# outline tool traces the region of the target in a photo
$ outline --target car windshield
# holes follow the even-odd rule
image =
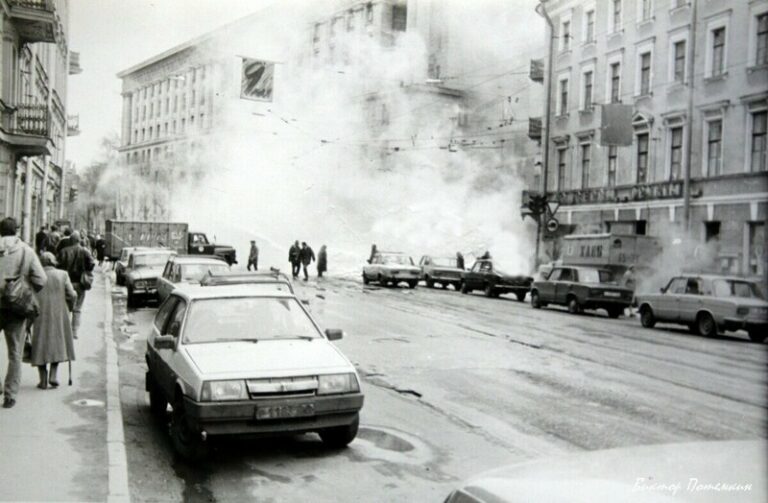
[[[614,281],[613,274],[609,271],[605,270],[593,269],[578,269],[578,278],[580,282],[589,283],[610,283]]]
[[[166,264],[171,255],[170,253],[157,253],[153,254],[146,254],[134,255],[133,262],[135,267],[155,267],[162,266]]]
[[[754,283],[746,281],[730,280],[719,279],[713,281],[713,285],[714,295],[717,297],[729,297],[748,298],[765,299]]]
[[[413,260],[409,256],[401,255],[381,255],[381,263],[391,265],[414,265]]]
[[[194,301],[191,305],[184,329],[183,342],[188,344],[248,340],[249,341],[287,339],[320,338],[320,334],[297,300],[292,297],[241,297],[231,298],[202,299]]]
[[[209,272],[214,274],[225,273],[229,271],[229,268],[226,264],[223,263],[219,264],[184,264],[181,268],[181,281],[192,281],[197,282],[201,280],[203,276]]]
[[[432,265],[440,267],[446,267],[457,268],[457,262],[455,258],[432,258]]]

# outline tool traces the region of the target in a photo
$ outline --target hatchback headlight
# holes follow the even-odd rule
[[[228,381],[207,381],[203,383],[201,398],[202,401],[216,401],[239,400],[244,400],[249,398],[245,381],[241,380],[230,380]]]
[[[317,395],[333,394],[350,393],[359,391],[359,384],[354,373],[348,373],[346,374],[342,374],[320,375],[318,381]]]
[[[147,284],[146,281],[136,281],[134,286],[136,287],[134,288],[142,288],[146,287]]]

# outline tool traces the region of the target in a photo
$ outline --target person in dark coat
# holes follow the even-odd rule
[[[322,277],[323,273],[327,271],[327,252],[326,245],[322,245],[318,253],[317,258],[317,267],[318,277]]]
[[[459,252],[457,252],[456,256],[456,260],[457,268],[464,270],[465,268],[465,264],[463,255]]]
[[[48,234],[48,237],[46,245],[46,250],[56,255],[58,245],[61,239],[61,234],[57,225],[52,225]]]
[[[51,252],[45,252],[39,257],[47,277],[46,286],[36,295],[40,308],[40,313],[34,322],[30,363],[38,368],[39,378],[38,388],[46,390],[49,384],[52,388],[58,387],[57,371],[59,363],[74,361],[74,348],[72,328],[69,313],[74,307],[77,297],[75,290],[66,271],[56,269],[57,261]],[[50,373],[47,369],[50,364]]]
[[[62,249],[59,253],[57,259],[59,268],[68,272],[70,280],[77,294],[77,299],[73,308],[72,321],[72,329],[74,338],[77,339],[77,333],[80,323],[81,312],[87,289],[82,285],[81,281],[84,273],[93,271],[95,264],[92,256],[88,249],[84,248],[80,243],[80,233],[76,231],[71,234],[70,239],[72,244]]]
[[[491,251],[486,250],[484,254],[481,257],[480,255],[480,259],[490,259],[492,258],[490,252]]]
[[[371,264],[373,259],[378,252],[376,244],[372,244],[370,255],[368,260],[366,261],[370,264]]]
[[[254,270],[258,272],[258,266],[259,250],[256,244],[255,240],[250,240],[251,246],[248,259],[247,270],[250,271],[253,265]]]
[[[39,255],[43,253],[47,248],[48,244],[48,237],[47,226],[43,225],[35,236],[35,250]]]
[[[71,238],[72,232],[70,228],[65,228],[63,232],[63,237],[57,242],[55,250],[55,255],[58,257],[59,252],[65,248],[71,245]]]
[[[300,264],[301,262],[300,257],[301,249],[299,245],[299,241],[297,239],[294,244],[290,247],[289,252],[288,258],[290,263],[292,267],[292,275],[294,279],[298,277],[300,270]]]
[[[100,234],[96,236],[95,246],[97,258],[99,265],[103,265],[102,264],[105,258],[106,246],[106,241]]]
[[[300,253],[300,261],[303,267],[304,281],[308,281],[308,267],[315,259],[315,255],[311,247],[308,246],[306,242],[302,242]]]

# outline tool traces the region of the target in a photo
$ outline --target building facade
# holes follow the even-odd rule
[[[561,203],[556,215],[561,222],[571,224],[575,233],[611,232],[654,235],[668,241],[686,233],[699,244],[715,249],[712,267],[718,271],[751,275],[765,275],[766,219],[768,215],[768,143],[765,136],[768,111],[768,0],[683,0],[549,0],[545,5],[553,24],[552,92],[547,192],[549,200]],[[622,104],[631,107],[631,119],[610,123],[608,115],[601,114],[603,104]],[[608,141],[608,137],[618,132],[630,141]],[[550,242],[549,259],[557,256]]]
[[[0,0],[2,40],[0,92],[0,110],[2,117],[0,124],[0,215],[14,216],[22,225],[22,236],[28,241],[40,225],[53,223],[61,217],[66,196],[63,192],[64,180],[65,142],[68,135],[77,133],[76,118],[67,116],[66,100],[68,75],[80,72],[78,55],[68,50],[68,0]]]

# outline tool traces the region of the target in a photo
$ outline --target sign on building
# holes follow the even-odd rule
[[[605,104],[601,106],[601,127],[600,144],[603,146],[627,146],[632,145],[633,138],[632,115],[632,106],[620,104]]]
[[[241,98],[257,101],[272,101],[274,80],[274,72],[275,64],[273,63],[242,57],[242,63],[241,86]]]

